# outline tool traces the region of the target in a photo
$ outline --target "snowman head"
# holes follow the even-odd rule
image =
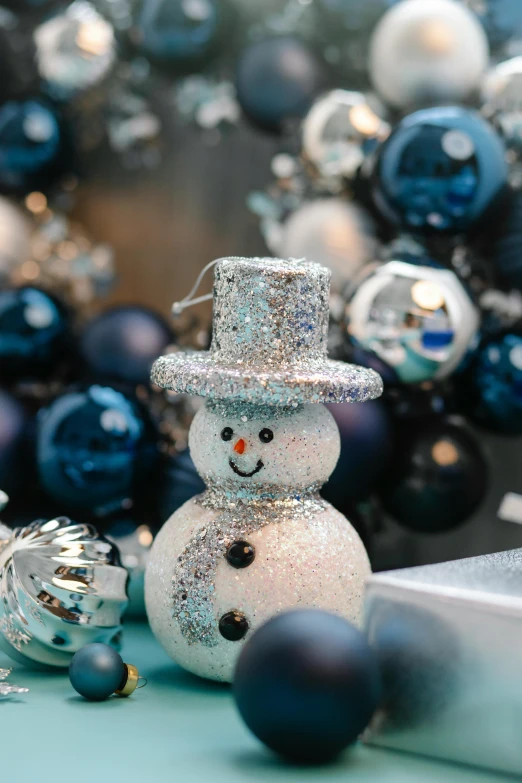
[[[278,408],[241,403],[213,402],[199,410],[192,424],[189,437],[190,451],[198,472],[209,486],[219,485],[245,495],[274,494],[278,489],[283,493],[320,486],[328,480],[338,460],[340,448],[340,439],[337,426],[331,414],[322,404],[302,405],[296,408]]]

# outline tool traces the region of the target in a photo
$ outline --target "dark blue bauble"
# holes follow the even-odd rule
[[[188,2],[184,0],[144,0],[141,11],[133,35],[138,45],[140,52],[158,64],[183,70],[189,68],[203,65],[215,55],[221,44],[228,45],[228,33],[231,20],[229,15],[228,0],[203,0],[203,2]],[[223,36],[227,31],[227,39]]]
[[[495,51],[512,41],[516,42],[522,40],[522,4],[517,0],[486,0],[479,6],[485,10],[477,12],[478,17],[483,24],[491,46]]]
[[[114,308],[98,316],[86,325],[81,338],[80,347],[89,372],[98,376],[135,385],[149,383],[151,366],[154,361],[173,340],[173,334],[168,324],[156,313],[143,307],[133,306],[123,306]]]
[[[513,194],[502,220],[499,224],[491,249],[488,255],[493,263],[496,270],[504,282],[522,291],[522,193],[517,192]]]
[[[363,634],[343,618],[323,611],[302,609],[288,612],[276,616],[255,632],[245,645],[238,660],[233,686],[235,700],[242,718],[253,733],[270,748],[283,756],[300,763],[319,763],[329,761],[357,739],[372,717],[380,698],[380,679],[377,661]]]
[[[377,207],[391,222],[412,230],[455,233],[471,228],[491,210],[505,193],[508,173],[504,146],[495,130],[473,110],[457,107],[435,107],[413,113],[402,120],[378,152],[372,178],[373,197]]]
[[[23,463],[24,453],[24,445],[27,421],[24,409],[18,401],[4,390],[0,389],[0,489],[10,494],[23,483],[25,475]]]
[[[70,140],[57,110],[49,103],[37,98],[29,98],[22,100],[9,100],[0,107],[0,192],[18,194],[22,195],[35,190],[46,190],[58,178],[69,170],[71,165],[71,155]]]
[[[163,474],[160,481],[159,506],[161,517],[165,521],[186,502],[196,495],[202,493],[205,489],[205,484],[197,472],[188,449],[168,460],[163,470]]]
[[[154,469],[157,455],[156,434],[144,410],[133,397],[108,386],[90,385],[86,389],[66,392],[40,413],[37,430],[37,468],[42,486],[50,496],[64,506],[103,516],[131,506],[136,493],[147,485],[149,475]]]
[[[488,468],[476,438],[463,426],[449,419],[429,417],[424,420],[420,419],[408,423],[401,421],[398,427],[393,458],[380,494],[384,509],[400,524],[416,531],[428,533],[445,531],[455,528],[470,517],[484,499],[488,483]]]
[[[392,452],[392,437],[393,429],[387,409],[381,401],[372,401],[365,403],[344,403],[327,406],[337,422],[341,439],[341,451],[339,460],[332,475],[322,491],[322,496],[343,513],[353,502],[367,498],[375,488],[388,467]]]
[[[32,287],[22,287],[17,289],[6,289],[0,292],[0,383],[16,380],[50,376],[56,369],[56,364],[66,353],[70,340],[70,321],[68,312],[60,301],[46,292]]]
[[[102,701],[107,699],[124,685],[127,677],[127,671],[124,663],[118,652],[108,645],[101,643],[93,643],[83,647],[74,655],[69,666],[69,676],[71,684],[78,693],[85,698],[92,701]]]
[[[508,435],[522,435],[522,336],[509,333],[490,341],[481,347],[471,372],[472,394],[472,401],[470,413],[476,421],[491,430]]]
[[[314,99],[324,86],[323,67],[312,52],[296,38],[288,37],[277,37],[263,40],[250,45],[242,54],[237,65],[236,74],[237,98],[246,116],[261,129],[273,132],[280,132],[288,121],[304,116]]]

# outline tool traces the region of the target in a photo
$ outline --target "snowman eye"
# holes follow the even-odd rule
[[[267,428],[263,428],[259,433],[259,439],[264,443],[268,443],[272,441],[274,436],[272,430],[271,430]]]
[[[224,441],[229,441],[231,440],[233,436],[233,432],[232,428],[228,427],[225,427],[221,432],[221,439]]]

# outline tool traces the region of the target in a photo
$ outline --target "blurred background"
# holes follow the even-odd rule
[[[0,17],[0,486],[11,498],[2,516],[11,526],[59,513],[90,521],[119,541],[127,565],[135,569],[137,602],[146,552],[159,525],[202,486],[186,450],[188,428],[198,403],[151,388],[147,378],[154,357],[171,350],[208,348],[212,310],[206,302],[173,319],[170,306],[188,293],[204,264],[223,255],[305,257],[332,267],[330,355],[377,368],[385,380],[386,392],[379,402],[331,407],[342,433],[343,455],[324,495],[354,522],[368,547],[376,570],[476,555],[522,545],[522,195],[522,3],[515,0],[278,0],[3,0]],[[211,290],[210,274],[200,292]]]

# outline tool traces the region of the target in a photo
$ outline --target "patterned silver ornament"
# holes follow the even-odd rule
[[[513,146],[518,152],[522,152],[522,55],[497,64],[486,75],[482,88],[483,111],[499,128],[508,145]]]
[[[117,645],[122,630],[121,619],[127,604],[126,586],[128,574],[120,564],[118,550],[90,525],[74,523],[62,516],[48,521],[37,521],[23,528],[10,529],[0,525],[0,647],[14,659],[29,666],[66,667],[77,650],[89,643],[99,642]]]
[[[479,323],[478,312],[465,289],[453,271],[433,266],[425,266],[394,260],[368,268],[349,294],[347,313],[347,328],[352,341],[362,349],[373,353],[395,372],[401,383],[417,383],[449,376],[459,365],[476,342]]]

